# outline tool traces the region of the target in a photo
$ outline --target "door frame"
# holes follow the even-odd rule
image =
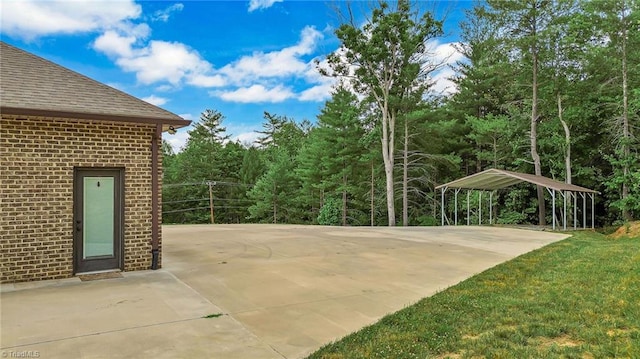
[[[94,271],[124,269],[124,215],[125,169],[118,167],[74,167],[73,198],[73,220],[72,224],[73,238],[73,272],[74,274]],[[108,176],[114,178],[114,257],[100,257],[93,259],[83,259],[83,237],[82,232],[83,202],[84,198],[83,189],[83,178],[93,176]]]

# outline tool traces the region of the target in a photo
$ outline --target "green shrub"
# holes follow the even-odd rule
[[[499,218],[498,216],[497,223],[500,224],[520,224],[524,222],[527,218],[528,217],[524,214],[513,211],[507,211],[509,212],[504,212],[500,213]]]
[[[318,219],[318,224],[323,225],[341,225],[341,213],[342,207],[341,203],[338,199],[334,198],[328,198],[322,207],[319,212]]]
[[[427,215],[423,215],[419,217],[418,216],[417,221],[419,226],[436,226],[440,225],[440,220],[435,218],[435,217]]]

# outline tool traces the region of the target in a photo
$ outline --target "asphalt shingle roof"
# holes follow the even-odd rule
[[[157,123],[178,127],[187,126],[190,122],[177,115],[80,74],[37,56],[0,41],[0,112],[4,114],[42,116],[105,120],[111,119],[121,121]]]

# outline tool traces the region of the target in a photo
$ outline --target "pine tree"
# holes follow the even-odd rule
[[[434,19],[428,11],[414,21],[418,16],[412,9],[409,1],[399,0],[394,10],[387,2],[383,1],[372,11],[371,20],[362,27],[351,18],[351,22],[343,24],[336,30],[336,34],[342,45],[340,50],[329,55],[328,59],[332,72],[324,71],[325,74],[348,78],[355,91],[364,95],[377,108],[380,118],[381,147],[385,170],[388,225],[393,227],[396,223],[395,212],[394,165],[395,157],[396,119],[409,98],[420,97],[429,85],[428,75],[437,68],[425,44],[431,39],[442,34],[442,23]]]

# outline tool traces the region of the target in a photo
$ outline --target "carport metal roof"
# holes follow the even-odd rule
[[[445,192],[450,188],[455,190],[455,224],[457,224],[458,211],[457,213],[457,198],[458,192],[463,189],[471,190],[492,191],[508,187],[519,183],[526,182],[545,187],[552,197],[553,230],[556,226],[555,210],[556,206],[556,191],[562,196],[564,201],[564,209],[561,214],[563,218],[563,226],[566,230],[567,222],[567,200],[573,197],[574,203],[574,229],[577,225],[576,221],[577,215],[577,192],[583,197],[583,225],[586,229],[586,197],[589,196],[592,202],[591,209],[591,215],[592,229],[594,225],[595,194],[600,192],[586,188],[562,182],[542,176],[497,169],[490,169],[462,178],[434,187],[441,190],[441,209],[442,225],[444,225],[446,217],[445,210]],[[469,225],[469,219],[470,215],[469,208],[467,208],[467,222]],[[480,209],[479,222],[482,223],[481,210],[481,206]],[[489,206],[491,207],[492,193],[490,193],[490,202]],[[467,199],[467,207],[470,205]],[[490,223],[492,223],[492,218],[490,217]]]
[[[567,191],[587,193],[598,193],[597,191],[551,179],[546,177],[497,169],[490,169],[437,186],[435,189],[448,188],[473,189],[478,190],[495,190],[507,187],[523,182],[527,182],[558,191]]]

